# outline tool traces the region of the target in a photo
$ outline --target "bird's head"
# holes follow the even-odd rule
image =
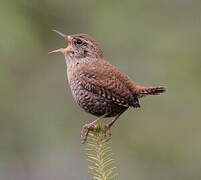
[[[101,49],[97,43],[93,38],[86,34],[82,34],[66,35],[56,30],[52,30],[57,33],[61,36],[66,40],[68,45],[67,46],[66,48],[61,48],[50,52],[48,53],[53,53],[60,52],[64,54],[65,55],[77,58],[84,58],[89,57],[96,58],[100,58],[104,55],[103,54]]]

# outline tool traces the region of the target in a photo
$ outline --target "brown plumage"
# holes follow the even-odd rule
[[[55,30],[59,34],[65,38],[68,42],[68,47],[52,51],[49,53],[58,52],[62,52],[65,56],[67,67],[67,75],[70,87],[74,98],[77,103],[87,112],[99,117],[99,118],[91,123],[84,126],[82,134],[83,142],[85,141],[89,130],[93,126],[101,119],[105,117],[115,117],[113,121],[107,125],[110,132],[111,127],[118,117],[125,111],[130,107],[140,108],[139,99],[140,98],[146,95],[157,95],[165,92],[165,87],[161,86],[155,87],[144,87],[137,85],[124,73],[120,71],[120,70],[103,59],[103,54],[101,49],[97,42],[88,35],[84,34],[77,34],[68,36]]]

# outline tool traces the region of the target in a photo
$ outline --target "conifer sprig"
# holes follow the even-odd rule
[[[116,167],[114,165],[114,161],[112,157],[113,154],[110,146],[111,144],[109,140],[107,140],[106,131],[106,129],[104,125],[100,124],[94,127],[92,131],[89,132],[88,138],[86,144],[86,152],[87,160],[89,163],[89,169],[88,174],[92,175],[91,180],[114,180],[117,178],[117,174],[115,171]]]

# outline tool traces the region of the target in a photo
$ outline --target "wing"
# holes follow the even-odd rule
[[[102,60],[98,61],[91,62],[86,67],[86,64],[77,69],[77,72],[81,78],[81,84],[86,90],[103,97],[114,102],[116,104],[127,107],[131,106],[135,107],[139,107],[139,103],[137,98],[138,97],[133,94],[131,86],[133,82],[129,79],[127,75],[119,71],[118,69],[107,62]]]

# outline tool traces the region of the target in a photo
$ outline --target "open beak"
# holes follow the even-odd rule
[[[66,40],[68,41],[68,46],[66,48],[62,48],[54,50],[49,52],[48,54],[60,52],[62,53],[66,53],[66,52],[70,51],[71,47],[71,45],[70,36],[66,35],[63,33],[56,30],[52,30],[61,36]]]
[[[61,36],[65,39],[67,40],[68,38],[67,39],[68,36],[63,33],[56,30],[51,30],[53,31],[60,35]]]

